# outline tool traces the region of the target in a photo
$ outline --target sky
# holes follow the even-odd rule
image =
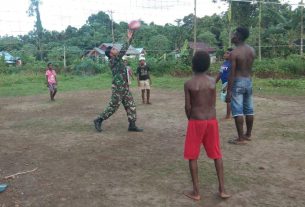
[[[85,24],[88,17],[101,11],[102,11],[110,15],[112,14],[113,20],[118,23],[119,21],[129,22],[136,19],[140,19],[147,23],[153,22],[156,24],[163,25],[166,23],[170,23],[175,24],[175,19],[180,19],[194,12],[194,0],[42,0],[42,4],[40,6],[40,11],[43,27],[50,31],[54,30],[59,32],[64,30],[70,25],[74,27],[79,28]],[[0,36],[11,35],[16,36],[22,34],[26,34],[34,28],[35,17],[29,17],[26,12],[28,9],[30,4],[30,0],[0,0]],[[220,14],[228,9],[228,3],[218,0],[218,3],[212,3],[212,0],[196,0],[197,4],[196,13],[198,17],[209,16],[215,14]],[[301,0],[283,0],[296,5]]]

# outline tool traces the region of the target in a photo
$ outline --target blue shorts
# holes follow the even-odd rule
[[[237,77],[239,78],[235,78],[232,89],[231,106],[232,116],[234,117],[239,116],[250,115],[254,115],[253,104],[252,82],[253,81],[249,78],[241,77]]]

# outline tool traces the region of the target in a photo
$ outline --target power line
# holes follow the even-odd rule
[[[259,0],[220,0],[223,2],[242,2],[254,4],[260,3],[263,4],[269,4],[282,5],[289,4],[287,5],[298,6],[303,6],[304,8],[305,4],[303,3],[297,3],[281,2],[274,2]]]

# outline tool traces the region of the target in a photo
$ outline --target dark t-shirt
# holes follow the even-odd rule
[[[139,66],[137,69],[137,73],[139,76],[139,80],[146,80],[150,78],[149,75],[149,67],[146,65],[142,66]]]

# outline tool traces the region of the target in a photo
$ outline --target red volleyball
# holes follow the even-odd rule
[[[129,29],[134,30],[136,30],[140,28],[141,24],[142,23],[138,20],[135,20],[131,21],[128,25]]]

